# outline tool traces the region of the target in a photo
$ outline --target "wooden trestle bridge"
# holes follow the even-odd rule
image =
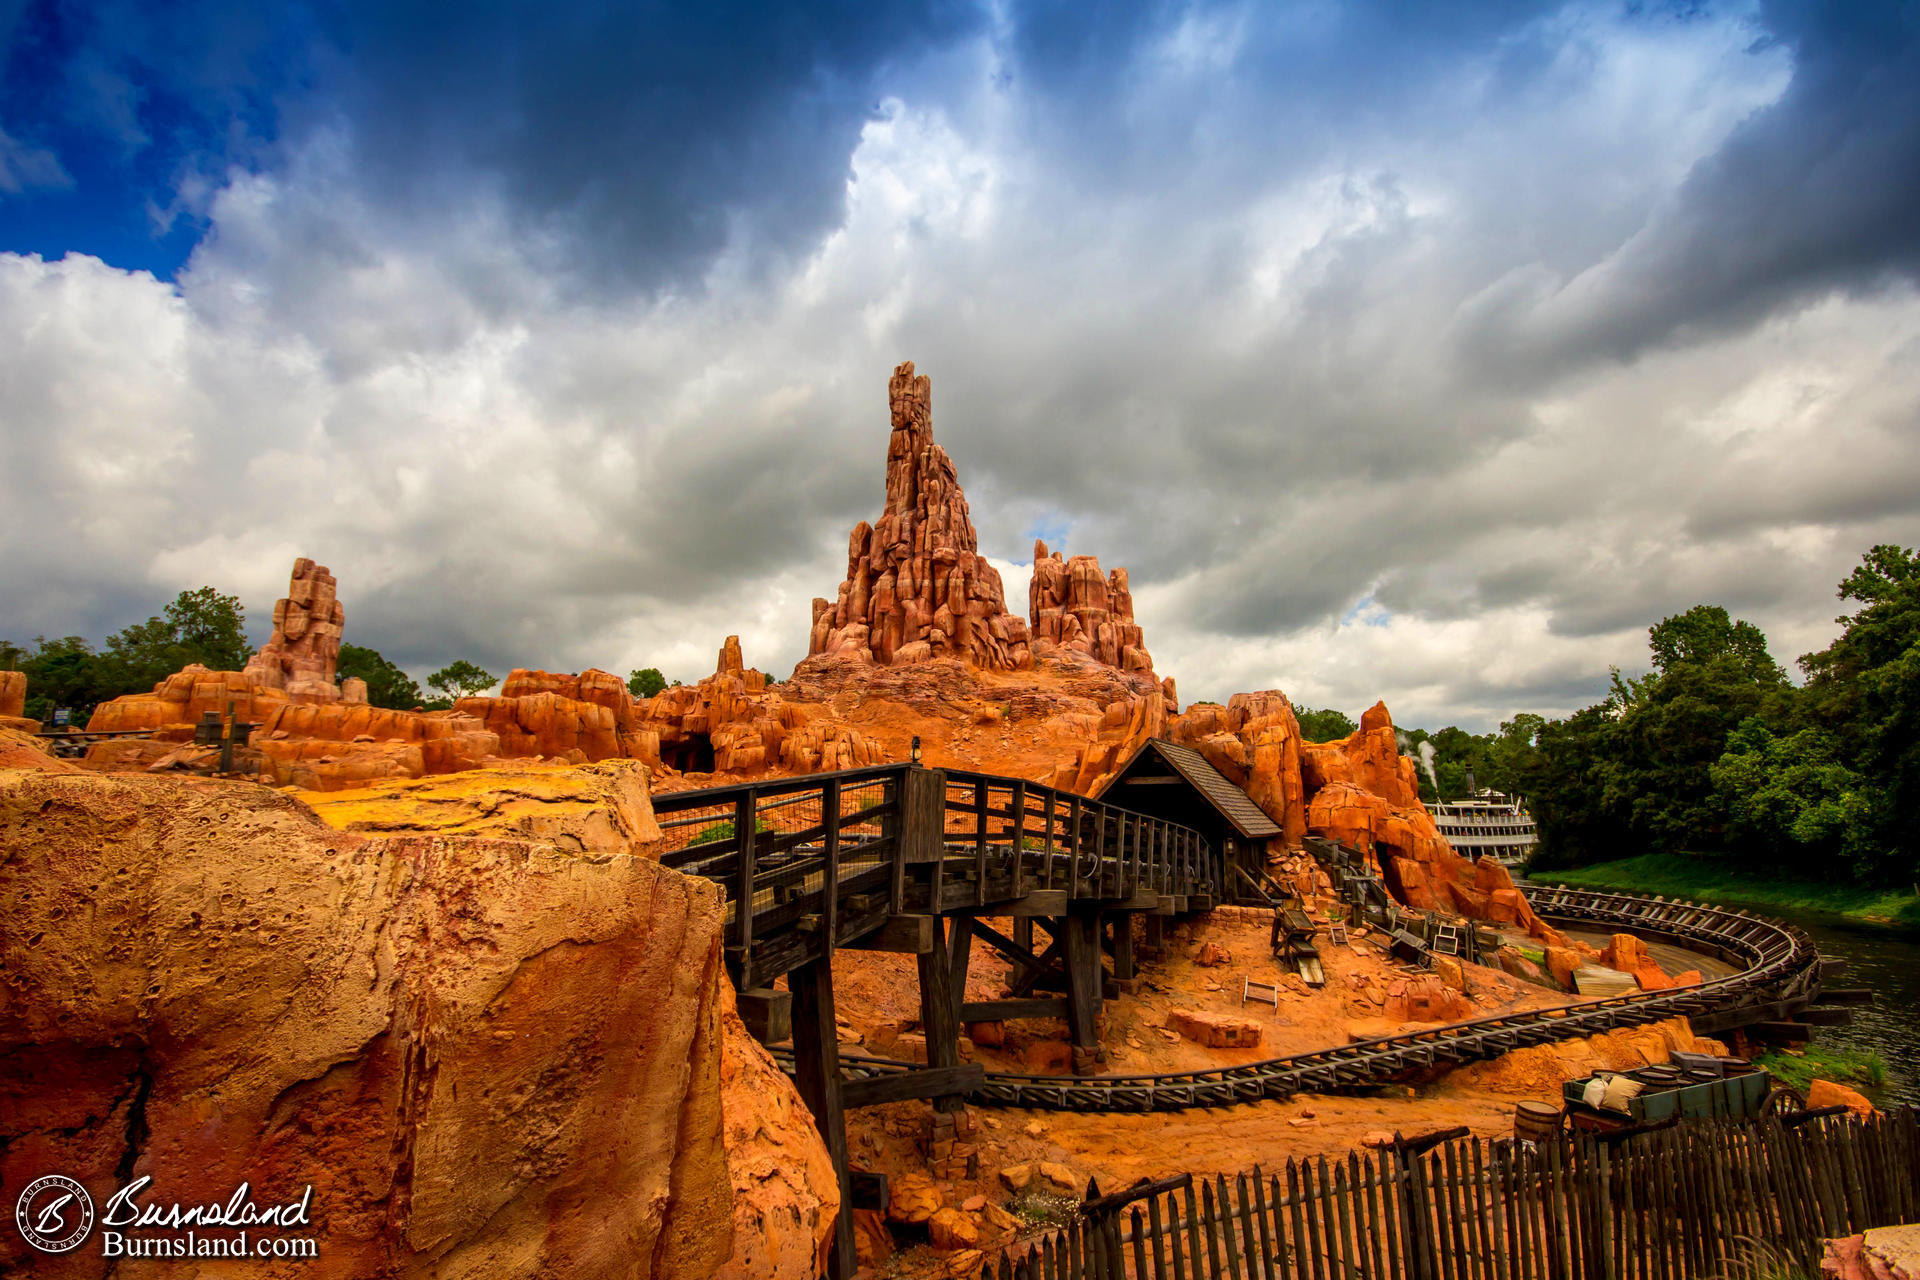
[[[1657,898],[1553,888],[1528,890],[1535,912],[1552,923],[1622,932],[1716,954],[1737,971],[1686,989],[1630,994],[1551,1010],[1491,1017],[1223,1069],[1142,1075],[1093,1075],[1096,1020],[1111,983],[1134,977],[1132,913],[1143,913],[1150,943],[1168,918],[1210,909],[1254,884],[1197,830],[1024,780],[906,764],[659,795],[653,805],[670,842],[662,863],[727,886],[725,958],[748,1027],[768,1044],[792,1039],[786,1062],[829,1147],[842,1182],[842,1204],[853,1204],[843,1118],[846,1108],[924,1097],[942,1112],[978,1104],[1098,1111],[1132,1111],[1222,1105],[1381,1083],[1418,1068],[1486,1059],[1515,1049],[1683,1015],[1709,1034],[1738,1026],[1839,1020],[1845,1010],[1815,1010],[1824,962],[1801,930],[1749,913]],[[839,1058],[832,978],[833,953],[842,948],[915,954],[927,1063]],[[1022,1017],[1061,1017],[1068,1023],[1076,1073],[1071,1077],[992,1073],[958,1058],[962,1024]],[[1317,840],[1311,846],[1357,913],[1396,919],[1397,908],[1356,854]],[[1013,968],[1010,999],[970,1003],[963,994],[974,939],[1003,955]],[[851,1267],[851,1218],[842,1213],[835,1253]],[[1009,935],[988,925],[988,918],[1011,919]],[[788,993],[770,989],[784,975]]]

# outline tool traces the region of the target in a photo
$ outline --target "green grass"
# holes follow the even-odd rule
[[[1819,913],[1861,923],[1920,929],[1920,897],[1911,889],[1874,889],[1841,882],[1824,882],[1744,874],[1717,858],[1690,854],[1649,854],[1572,870],[1529,873],[1537,883],[1682,897],[1705,902],[1762,909],[1770,907]]]
[[[1871,1092],[1885,1085],[1887,1069],[1884,1059],[1875,1051],[1863,1052],[1815,1040],[1796,1052],[1769,1050],[1755,1059],[1756,1063],[1771,1072],[1776,1079],[1804,1093],[1813,1079],[1819,1078]]]

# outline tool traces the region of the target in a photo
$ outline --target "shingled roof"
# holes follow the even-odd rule
[[[1225,777],[1196,750],[1164,739],[1151,739],[1145,743],[1117,769],[1096,799],[1102,799],[1118,784],[1142,753],[1151,751],[1203,795],[1244,839],[1265,839],[1282,835],[1282,829],[1255,804],[1244,790]]]

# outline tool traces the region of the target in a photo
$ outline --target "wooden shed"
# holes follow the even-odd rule
[[[1238,787],[1195,750],[1164,739],[1151,739],[1134,752],[1094,798],[1158,818],[1190,826],[1204,834],[1215,849],[1222,851],[1226,882],[1220,888],[1222,902],[1263,902],[1258,887],[1264,874],[1266,842],[1282,835],[1281,828]]]

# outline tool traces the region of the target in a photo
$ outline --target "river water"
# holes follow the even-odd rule
[[[1820,1039],[1863,1050],[1877,1050],[1888,1066],[1887,1086],[1880,1094],[1882,1100],[1920,1104],[1920,937],[1885,929],[1854,926],[1830,918],[1787,912],[1768,907],[1754,907],[1755,912],[1796,923],[1808,933],[1825,957],[1846,960],[1846,968],[1825,981],[1833,988],[1870,988],[1878,994],[1876,1004],[1855,1008],[1851,1025],[1817,1029]]]

